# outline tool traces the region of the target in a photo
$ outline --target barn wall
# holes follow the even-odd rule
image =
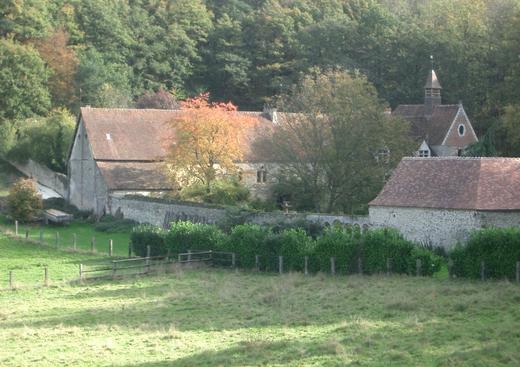
[[[450,248],[459,241],[466,241],[471,230],[480,228],[480,218],[477,212],[468,210],[452,210],[421,208],[383,207],[371,206],[369,210],[369,216],[371,224],[378,227],[392,227],[398,229],[407,239],[419,242],[425,244],[429,244],[446,248]]]

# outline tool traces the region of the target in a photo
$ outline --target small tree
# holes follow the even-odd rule
[[[182,103],[183,114],[171,122],[172,129],[176,132],[176,141],[171,147],[169,156],[167,160],[168,166],[175,182],[188,185],[194,182],[198,182],[204,185],[207,193],[211,192],[212,182],[220,176],[224,176],[235,171],[236,167],[235,163],[241,160],[243,156],[247,129],[254,126],[254,119],[248,116],[237,113],[236,107],[230,103],[209,103],[209,94],[202,94],[195,98],[189,99]]]
[[[8,207],[9,213],[14,220],[18,220],[22,222],[27,222],[35,219],[38,213],[43,208],[42,200],[35,183],[32,179],[21,179],[16,182],[13,185],[10,189],[8,197]]]
[[[172,93],[168,92],[161,88],[157,92],[153,92],[147,91],[137,99],[136,103],[136,107],[140,109],[144,109],[148,108],[155,109],[179,109],[180,105]]]

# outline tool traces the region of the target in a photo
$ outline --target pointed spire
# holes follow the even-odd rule
[[[442,88],[436,74],[434,70],[432,69],[427,78],[427,80],[424,88],[427,89],[442,89]]]

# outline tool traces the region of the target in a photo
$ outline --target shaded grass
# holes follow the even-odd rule
[[[449,281],[401,276],[391,277],[332,277],[321,274],[307,278],[299,274],[276,275],[213,270],[176,268],[173,273],[154,277],[135,278],[110,282],[90,282],[83,286],[62,284],[49,289],[26,289],[0,293],[0,366],[11,366],[224,366],[512,366],[520,364],[520,332],[517,327],[520,322],[520,288],[515,284],[500,282]],[[22,248],[8,249],[19,244],[0,239],[10,257],[22,259],[31,255]],[[69,254],[50,251],[49,256],[63,266],[64,276],[68,268],[75,275],[76,268],[69,268]]]
[[[109,239],[113,239],[113,254],[116,256],[124,256],[128,255],[128,247],[130,239],[130,232],[121,232],[111,233],[95,231],[94,227],[91,223],[74,222],[67,225],[22,224],[19,227],[19,235],[25,237],[26,230],[29,230],[29,239],[39,242],[39,237],[40,229],[43,233],[43,242],[54,247],[56,243],[56,233],[59,232],[59,242],[60,248],[72,248],[73,244],[73,235],[76,234],[77,238],[77,248],[86,251],[90,251],[92,238],[95,237],[95,248],[97,252],[107,254],[108,250]],[[0,229],[6,230],[15,233],[15,224],[5,217],[0,215]]]

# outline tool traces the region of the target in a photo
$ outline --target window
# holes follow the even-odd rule
[[[257,183],[265,183],[266,181],[267,175],[267,171],[266,171],[264,166],[260,166],[262,167],[257,171]]]
[[[464,136],[465,132],[465,126],[462,124],[461,123],[458,127],[458,132],[460,136]]]
[[[430,157],[430,152],[427,150],[419,150],[418,152],[418,156],[421,157]]]

